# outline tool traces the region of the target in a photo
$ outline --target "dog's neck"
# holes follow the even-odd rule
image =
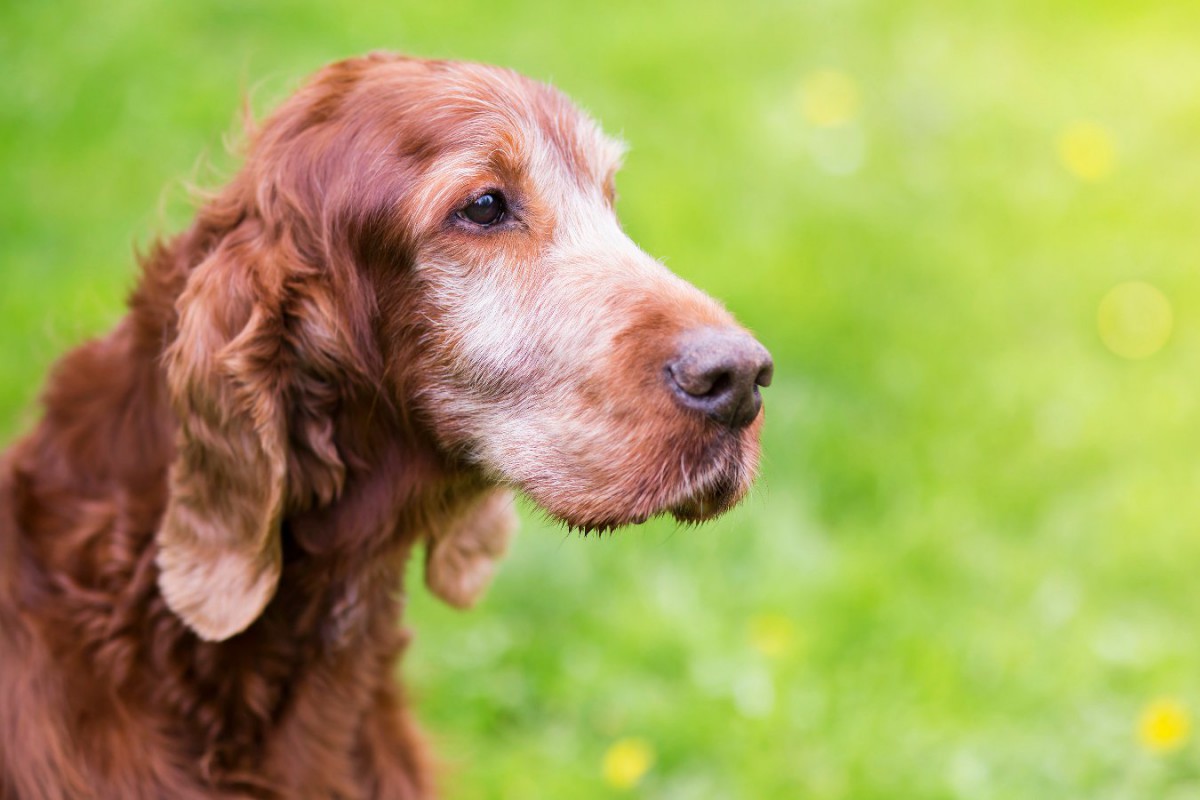
[[[59,362],[46,388],[44,421],[1,462],[15,536],[2,529],[4,550],[15,547],[0,589],[9,585],[58,660],[78,662],[71,674],[92,676],[94,683],[66,688],[68,706],[82,710],[121,702],[136,714],[159,715],[166,725],[198,726],[208,749],[202,754],[214,775],[232,775],[258,755],[267,726],[320,724],[319,716],[333,709],[343,717],[393,702],[394,662],[405,641],[399,626],[401,574],[417,533],[475,485],[449,477],[435,455],[396,427],[372,432],[371,452],[350,453],[344,490],[332,504],[287,515],[283,522],[283,572],[277,595],[252,627],[224,642],[202,642],[168,609],[158,591],[154,536],[167,502],[167,478],[177,425],[169,406],[160,356],[175,331],[174,303],[185,281],[185,236],[151,254],[126,318],[109,334],[73,350]],[[355,686],[356,696],[331,701],[319,693],[331,685]],[[161,686],[138,685],[145,675],[162,675]],[[329,730],[348,730],[343,718]],[[19,532],[39,531],[36,540]]]

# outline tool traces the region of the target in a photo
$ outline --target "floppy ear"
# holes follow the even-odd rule
[[[245,629],[258,617],[276,590],[281,570],[280,518],[284,507],[288,465],[287,398],[290,360],[285,341],[283,265],[269,263],[272,254],[253,237],[228,237],[193,271],[178,301],[178,334],[164,355],[168,392],[179,422],[176,456],[169,475],[169,500],[157,538],[160,590],[170,608],[204,640],[223,640]]]
[[[518,526],[512,491],[495,487],[488,491],[442,528],[428,533],[426,545],[425,582],[432,593],[451,606],[465,610],[474,605],[486,590],[499,560],[503,557]]]

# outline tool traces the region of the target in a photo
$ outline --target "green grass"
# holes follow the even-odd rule
[[[1190,739],[1165,754],[1138,742],[1138,716],[1158,696],[1200,713],[1200,458],[1200,227],[1200,51],[1195,45],[1200,6],[1103,2],[802,2],[249,4],[61,1],[0,6],[0,243],[0,437],[28,426],[43,370],[62,349],[114,322],[132,278],[131,246],[187,224],[186,182],[218,184],[236,163],[224,151],[245,92],[264,111],[320,63],[374,48],[499,62],[559,85],[634,146],[620,180],[622,217],[632,236],[682,275],[719,297],[773,349],[778,379],[768,392],[764,479],[749,502],[720,522],[692,531],[658,523],[597,540],[572,537],[526,513],[524,530],[484,606],[466,616],[437,605],[411,577],[409,623],[418,632],[404,674],[443,759],[451,798],[1180,798],[1200,796],[1200,747]],[[1174,308],[1172,337],[1154,356],[1130,362],[1108,351],[1097,332],[1097,306],[1111,287],[1131,279],[1155,284]],[[1112,169],[1099,181],[1080,180],[1059,157],[1060,135],[1080,120],[1101,125],[1113,147]],[[858,105],[848,124],[819,129],[806,114],[806,79],[827,68],[851,77]],[[633,789],[606,783],[601,764],[615,741],[643,740],[654,761]]]

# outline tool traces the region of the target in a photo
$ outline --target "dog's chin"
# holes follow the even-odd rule
[[[732,509],[746,496],[755,478],[758,466],[760,418],[752,426],[733,434],[725,433],[685,446],[686,455],[681,458],[678,449],[641,460],[644,472],[635,469],[609,473],[605,480],[598,481],[595,474],[575,475],[568,469],[559,474],[542,473],[534,482],[499,473],[499,480],[524,493],[551,518],[578,532],[604,532],[644,523],[653,518],[669,515],[681,523],[694,524],[709,521]]]
[[[740,498],[737,493],[722,491],[707,493],[703,493],[672,506],[669,510],[670,514],[679,522],[690,523],[700,523],[714,519],[732,508]]]
[[[703,474],[682,485],[665,487],[622,508],[596,508],[597,513],[585,517],[568,512],[562,513],[549,506],[539,503],[549,513],[570,528],[584,533],[609,531],[628,526],[641,524],[652,518],[669,514],[681,523],[694,524],[712,520],[734,507],[747,493],[754,474],[753,465],[741,463],[738,459],[712,465]]]
[[[682,484],[676,487],[664,509],[681,523],[702,523],[720,516],[738,504],[747,494],[757,472],[761,416],[750,428],[737,435],[719,438],[707,449],[702,466],[694,470]]]
[[[653,518],[669,514],[679,522],[691,524],[709,521],[734,507],[747,493],[750,480],[740,477],[737,469],[709,480],[698,486],[689,486],[666,492],[654,499],[646,498],[640,503],[635,502],[629,507],[614,507],[609,504],[598,504],[589,515],[580,515],[572,510],[556,508],[542,501],[534,494],[526,492],[549,516],[573,530],[583,533],[605,533],[629,526],[640,525]]]
[[[739,480],[739,470],[735,467],[717,473],[699,486],[685,491],[682,497],[674,502],[667,510],[676,520],[686,523],[700,523],[713,519],[734,507],[746,493],[748,481]]]

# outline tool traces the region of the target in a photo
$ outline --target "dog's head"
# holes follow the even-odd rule
[[[518,487],[549,513],[577,529],[608,529],[667,512],[684,521],[703,521],[728,509],[745,494],[756,472],[762,416],[759,388],[770,382],[769,354],[720,306],[640,250],[623,232],[614,213],[614,179],[622,149],[557,91],[508,71],[480,65],[373,56],[330,65],[285,103],[254,137],[243,171],[200,215],[191,235],[204,252],[178,302],[178,333],[166,356],[168,384],[181,424],[169,506],[159,539],[162,591],[172,607],[205,638],[226,638],[252,622],[273,593],[279,574],[279,520],[291,511],[334,502],[345,486],[347,468],[333,419],[350,386],[374,387],[382,403],[424,431],[443,459],[489,480]]]

